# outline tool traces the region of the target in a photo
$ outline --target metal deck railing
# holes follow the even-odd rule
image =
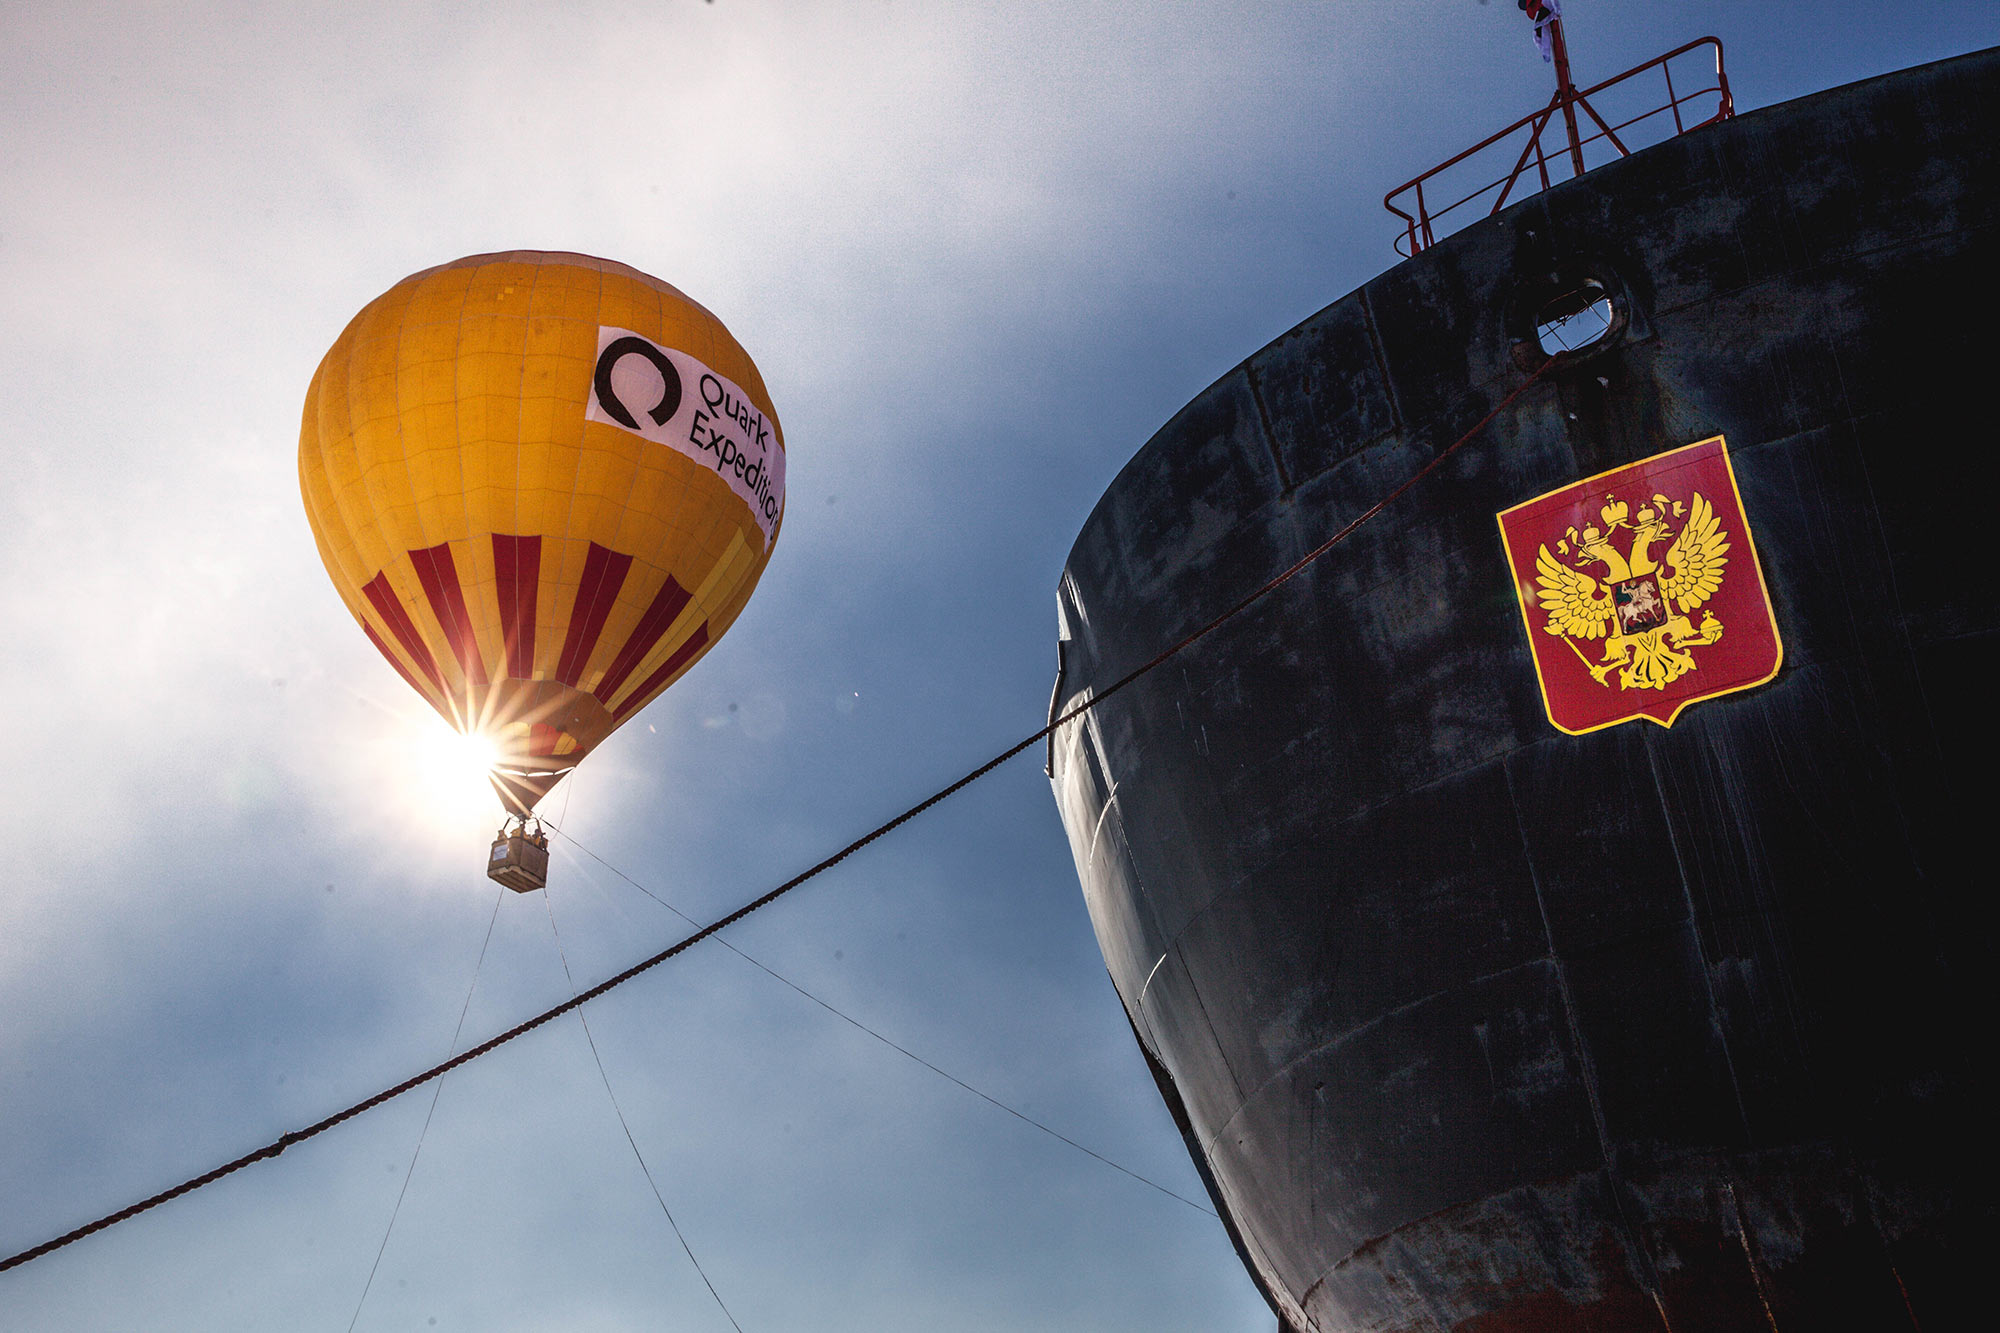
[[[1566,46],[1558,19],[1550,25],[1559,87],[1547,105],[1385,194],[1383,205],[1405,223],[1394,244],[1399,253],[1412,256],[1478,216],[1474,205],[1491,195],[1486,217],[1536,189],[1518,189],[1532,166],[1539,190],[1588,170],[1586,148],[1605,162],[1696,128],[1731,117],[1734,112],[1719,38],[1704,36],[1580,91],[1570,79]],[[1612,122],[1589,100],[1655,69],[1663,76],[1666,100]],[[1525,137],[1509,171],[1469,188],[1463,182],[1467,174],[1477,183],[1483,155],[1524,132]],[[1551,152],[1543,142],[1560,113],[1563,129]],[[1669,117],[1673,131],[1641,142],[1632,130],[1646,134],[1666,126]],[[1712,68],[1703,57],[1683,58],[1712,47]],[[1579,112],[1597,128],[1586,134],[1579,123]],[[1681,61],[1681,87],[1675,87],[1675,61]],[[1442,193],[1451,201],[1440,206],[1433,202]],[[1505,159],[1494,153],[1483,160],[1497,163]],[[1691,75],[1697,86],[1687,90]]]

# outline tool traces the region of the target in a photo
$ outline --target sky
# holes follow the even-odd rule
[[[418,1071],[486,1037],[653,952],[705,922],[764,892],[1042,725],[1054,671],[1054,588],[1071,541],[1115,472],[1182,404],[1265,343],[1398,261],[1382,193],[1544,102],[1551,77],[1507,0],[1378,4],[693,3],[218,5],[13,2],[0,11],[0,717],[21,746],[0,775],[0,1254],[12,1254],[253,1149]],[[1048,785],[1033,751],[767,910],[584,1009],[443,1080],[212,1187],[0,1276],[0,1327],[9,1330],[1132,1330],[1269,1330],[1273,1321],[1214,1218],[1163,1191],[1206,1201],[1105,975]],[[482,873],[498,805],[440,755],[445,730],[365,641],[321,570],[297,492],[298,415],[314,366],[351,316],[404,275],[460,256],[523,247],[611,256],[671,282],[720,316],[762,368],[788,442],[788,516],[749,610],[691,673],[599,750],[544,807],[562,826],[547,894],[503,895]],[[1571,0],[1565,17],[1580,78],[1596,80],[1707,32],[1722,38],[1739,111],[2000,42],[1995,5]],[[1111,1169],[845,1022],[843,1015],[1162,1189]],[[635,1144],[715,1295],[690,1263],[634,1157]]]

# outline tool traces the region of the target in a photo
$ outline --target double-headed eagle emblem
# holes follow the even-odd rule
[[[1542,543],[1535,563],[1539,605],[1547,617],[1543,632],[1563,639],[1598,683],[1608,686],[1615,671],[1618,689],[1664,689],[1698,665],[1690,649],[1719,641],[1724,627],[1711,610],[1702,609],[1698,625],[1689,618],[1722,587],[1730,544],[1712,505],[1697,491],[1687,503],[1656,493],[1634,513],[1626,501],[1609,495],[1597,514],[1601,523],[1568,528],[1553,552]],[[1593,662],[1581,646],[1603,641],[1602,654]],[[1664,544],[1664,560],[1654,554]]]
[[[1784,658],[1778,624],[1726,443],[1720,435],[1630,462],[1514,505],[1496,515],[1541,694],[1552,725],[1575,736],[1641,717],[1668,728],[1690,704],[1757,687],[1775,678]]]

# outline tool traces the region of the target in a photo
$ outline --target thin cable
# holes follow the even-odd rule
[[[561,818],[566,821],[567,812],[576,782],[577,770],[573,767],[567,775],[563,785],[563,791],[564,797]]]
[[[441,1077],[437,1082],[422,1128],[389,1220],[349,1326],[348,1333],[353,1333],[384,1254],[410,1183],[441,1094],[443,1081]],[[456,1048],[474,994],[505,892],[504,887],[498,893],[476,964],[474,973],[448,1049],[448,1054]]]
[[[258,1161],[277,1156],[288,1147],[318,1135],[524,1035],[665,962],[797,888],[976,781],[1087,712],[1282,586],[1435,470],[1542,377],[1554,360],[1546,359],[1473,426],[1400,485],[1298,561],[1203,626],[967,774],[760,897],[608,979],[446,1061],[347,1108],[214,1169],[20,1253],[0,1260],[1,1273],[212,1183]]]
[[[619,1104],[584,1014],[579,1010],[577,1014],[610,1102],[631,1149],[672,1231],[712,1297],[737,1333],[743,1332],[703,1268],[665,1201],[654,1177],[645,1161]],[[553,913],[552,897],[545,888],[543,895],[552,932],[570,989],[575,993],[575,985]]]
[[[732,947],[731,951],[814,1003],[934,1073],[1016,1118],[1038,1129],[1093,1159],[1212,1218],[1218,1216],[1213,1210],[1100,1154],[940,1068],[772,970],[756,959]]]
[[[1212,1218],[1218,1215],[1211,1209],[1087,1147],[943,1069],[847,1013],[722,938],[716,943],[818,1006],[937,1075],[1076,1150]],[[550,825],[557,833],[603,867],[684,921],[694,922],[673,905],[581,843],[557,825]]]

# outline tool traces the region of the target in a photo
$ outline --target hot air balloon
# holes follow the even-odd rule
[[[299,455],[302,496],[322,560],[346,605],[384,658],[458,731],[490,739],[498,754],[491,779],[509,815],[524,823],[555,782],[694,664],[738,616],[760,578],[783,520],[786,455],[780,428],[758,368],[717,318],[670,285],[620,263],[570,253],[512,252],[469,257],[406,277],[356,315],[320,363],[305,400]]]

